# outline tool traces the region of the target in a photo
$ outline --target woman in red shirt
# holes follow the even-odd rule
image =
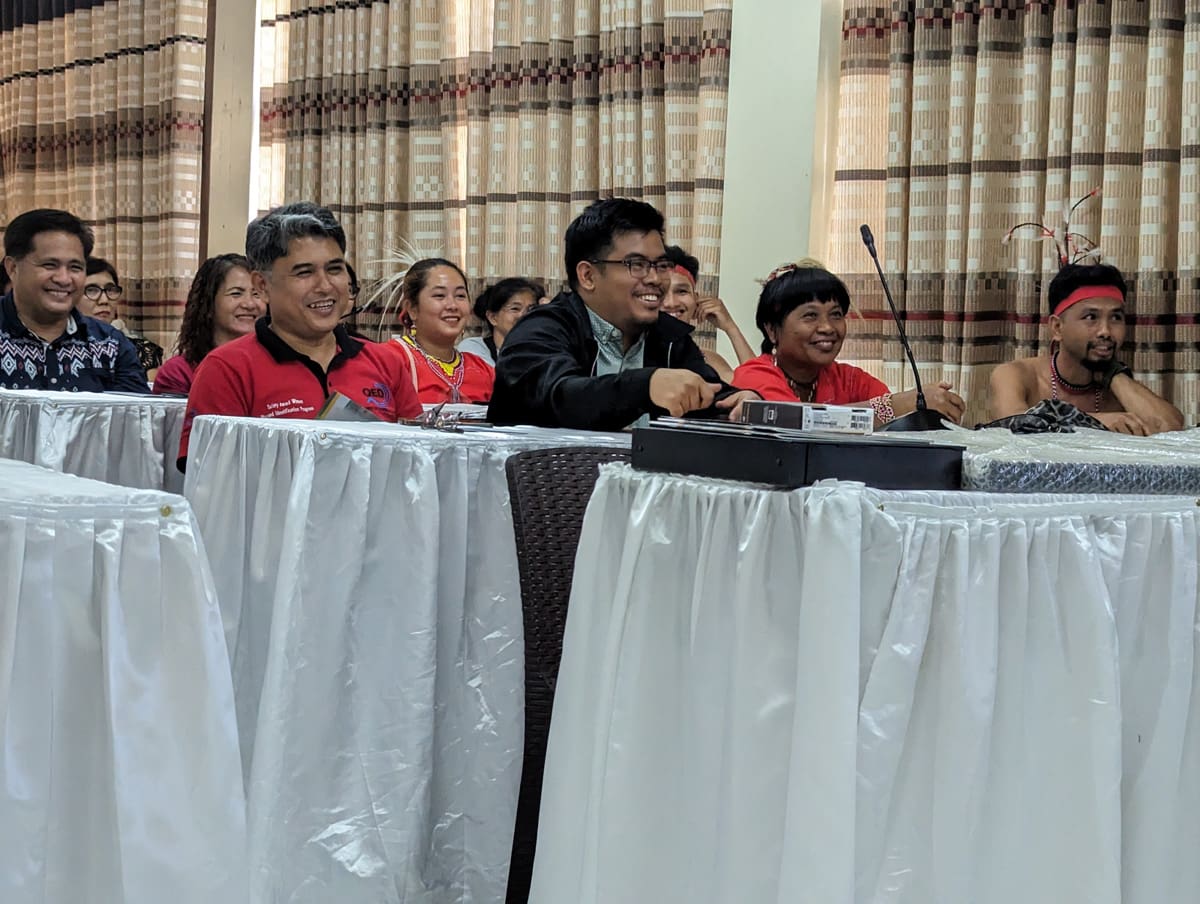
[[[177,353],[159,368],[152,387],[155,394],[188,395],[195,372],[200,363],[213,349],[253,331],[255,323],[266,311],[265,303],[253,289],[248,260],[242,254],[228,253],[207,259],[198,269],[188,293],[177,344]]]
[[[810,260],[777,268],[765,280],[756,312],[756,324],[764,335],[763,354],[735,368],[732,383],[740,389],[755,390],[764,400],[866,406],[874,408],[877,428],[916,409],[916,391],[891,393],[885,383],[856,367],[835,361],[846,336],[846,317],[850,304],[848,290],[839,278]],[[958,423],[966,405],[947,383],[939,383],[936,388],[926,389],[926,405]]]
[[[455,347],[470,314],[470,302],[465,275],[457,265],[442,258],[425,258],[414,263],[404,275],[401,285],[401,301],[406,332],[392,340],[393,346],[407,359],[419,399],[423,404],[454,403],[485,403],[490,400],[495,370],[480,356],[458,351]]]

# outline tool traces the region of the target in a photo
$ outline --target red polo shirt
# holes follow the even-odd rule
[[[422,409],[404,360],[381,345],[352,338],[340,325],[333,331],[339,348],[326,371],[311,359],[288,346],[269,326],[269,316],[258,321],[254,332],[216,348],[206,356],[197,369],[190,389],[178,460],[180,470],[184,469],[193,417],[204,414],[312,419],[334,390],[387,421],[420,416]]]

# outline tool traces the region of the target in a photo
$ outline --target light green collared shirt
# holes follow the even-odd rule
[[[594,370],[596,376],[610,375],[644,367],[645,334],[640,335],[627,351],[625,350],[623,335],[620,330],[599,316],[589,307],[587,311],[592,331],[598,347],[598,352]],[[645,413],[629,426],[644,426],[649,423],[649,414]]]

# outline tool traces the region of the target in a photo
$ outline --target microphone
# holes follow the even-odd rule
[[[914,355],[878,257],[872,232],[867,224],[863,224],[860,228],[862,239],[873,261],[898,332],[901,343],[909,361],[914,378],[916,391],[916,410],[892,421],[880,428],[884,431],[921,431],[946,429],[942,422],[942,415],[936,411],[928,409]]]

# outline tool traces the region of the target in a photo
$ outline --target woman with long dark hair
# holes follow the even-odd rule
[[[160,367],[153,388],[154,393],[187,395],[196,369],[205,356],[218,346],[252,332],[256,321],[265,314],[265,304],[253,290],[248,260],[242,254],[230,253],[210,258],[199,267],[189,291],[177,344],[177,354]]]

